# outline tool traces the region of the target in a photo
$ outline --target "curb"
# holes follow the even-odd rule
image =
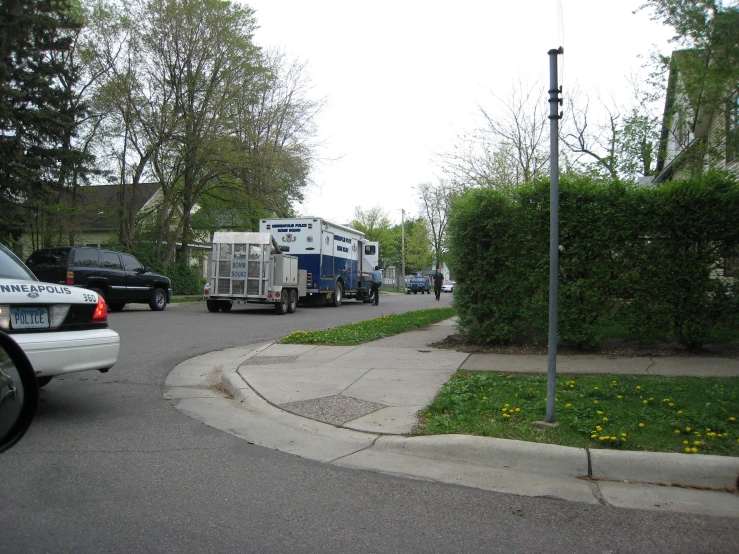
[[[739,489],[739,458],[694,454],[637,452],[631,451],[589,450],[579,448],[506,439],[465,435],[441,435],[410,437],[401,435],[395,436],[383,435],[375,441],[370,450],[443,462],[461,462],[480,467],[507,469],[546,475],[554,475],[578,478],[585,477],[608,481],[621,481],[729,490]],[[269,405],[269,402],[254,392],[238,373],[238,367],[225,369],[219,379],[238,403],[254,396]],[[364,432],[342,426],[332,426],[351,434]],[[306,419],[301,416],[279,410],[296,421]],[[264,345],[249,356],[253,356],[270,345]],[[244,394],[245,389],[252,394]]]

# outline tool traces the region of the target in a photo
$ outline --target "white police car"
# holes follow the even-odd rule
[[[40,282],[18,257],[0,244],[0,329],[10,335],[21,347],[32,364],[40,386],[46,385],[53,376],[89,370],[106,372],[116,363],[119,351],[120,337],[116,332],[108,328],[106,303],[102,297],[90,290],[64,285]]]

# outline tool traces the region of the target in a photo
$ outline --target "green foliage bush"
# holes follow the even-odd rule
[[[560,185],[560,237],[558,342],[588,347],[599,343],[604,321],[618,323],[646,341],[670,333],[689,348],[699,348],[714,325],[739,326],[739,288],[734,280],[723,279],[723,260],[739,254],[739,187],[735,178],[722,174],[709,174],[703,177],[644,188],[616,181],[605,181],[580,177],[563,179]],[[462,330],[479,342],[544,344],[548,331],[549,239],[549,182],[538,182],[503,191],[475,189],[463,194],[452,203],[449,227],[449,267],[456,277],[455,302]]]

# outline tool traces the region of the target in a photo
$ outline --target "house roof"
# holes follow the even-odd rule
[[[90,231],[103,231],[116,230],[119,225],[118,213],[120,185],[97,185],[79,187],[76,192],[76,203],[78,210],[75,217],[80,228]],[[160,188],[158,183],[139,183],[136,188],[136,197],[130,206],[136,213],[144,206]],[[66,190],[61,202],[67,205],[72,205],[72,191]],[[129,186],[128,193],[132,193]]]

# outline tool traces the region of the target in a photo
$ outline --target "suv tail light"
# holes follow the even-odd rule
[[[65,283],[68,285],[73,285],[74,283],[74,272],[70,270],[68,270],[66,274],[66,279]]]
[[[107,322],[107,305],[102,295],[98,295],[98,302],[92,317],[92,322],[97,323],[103,322]]]

